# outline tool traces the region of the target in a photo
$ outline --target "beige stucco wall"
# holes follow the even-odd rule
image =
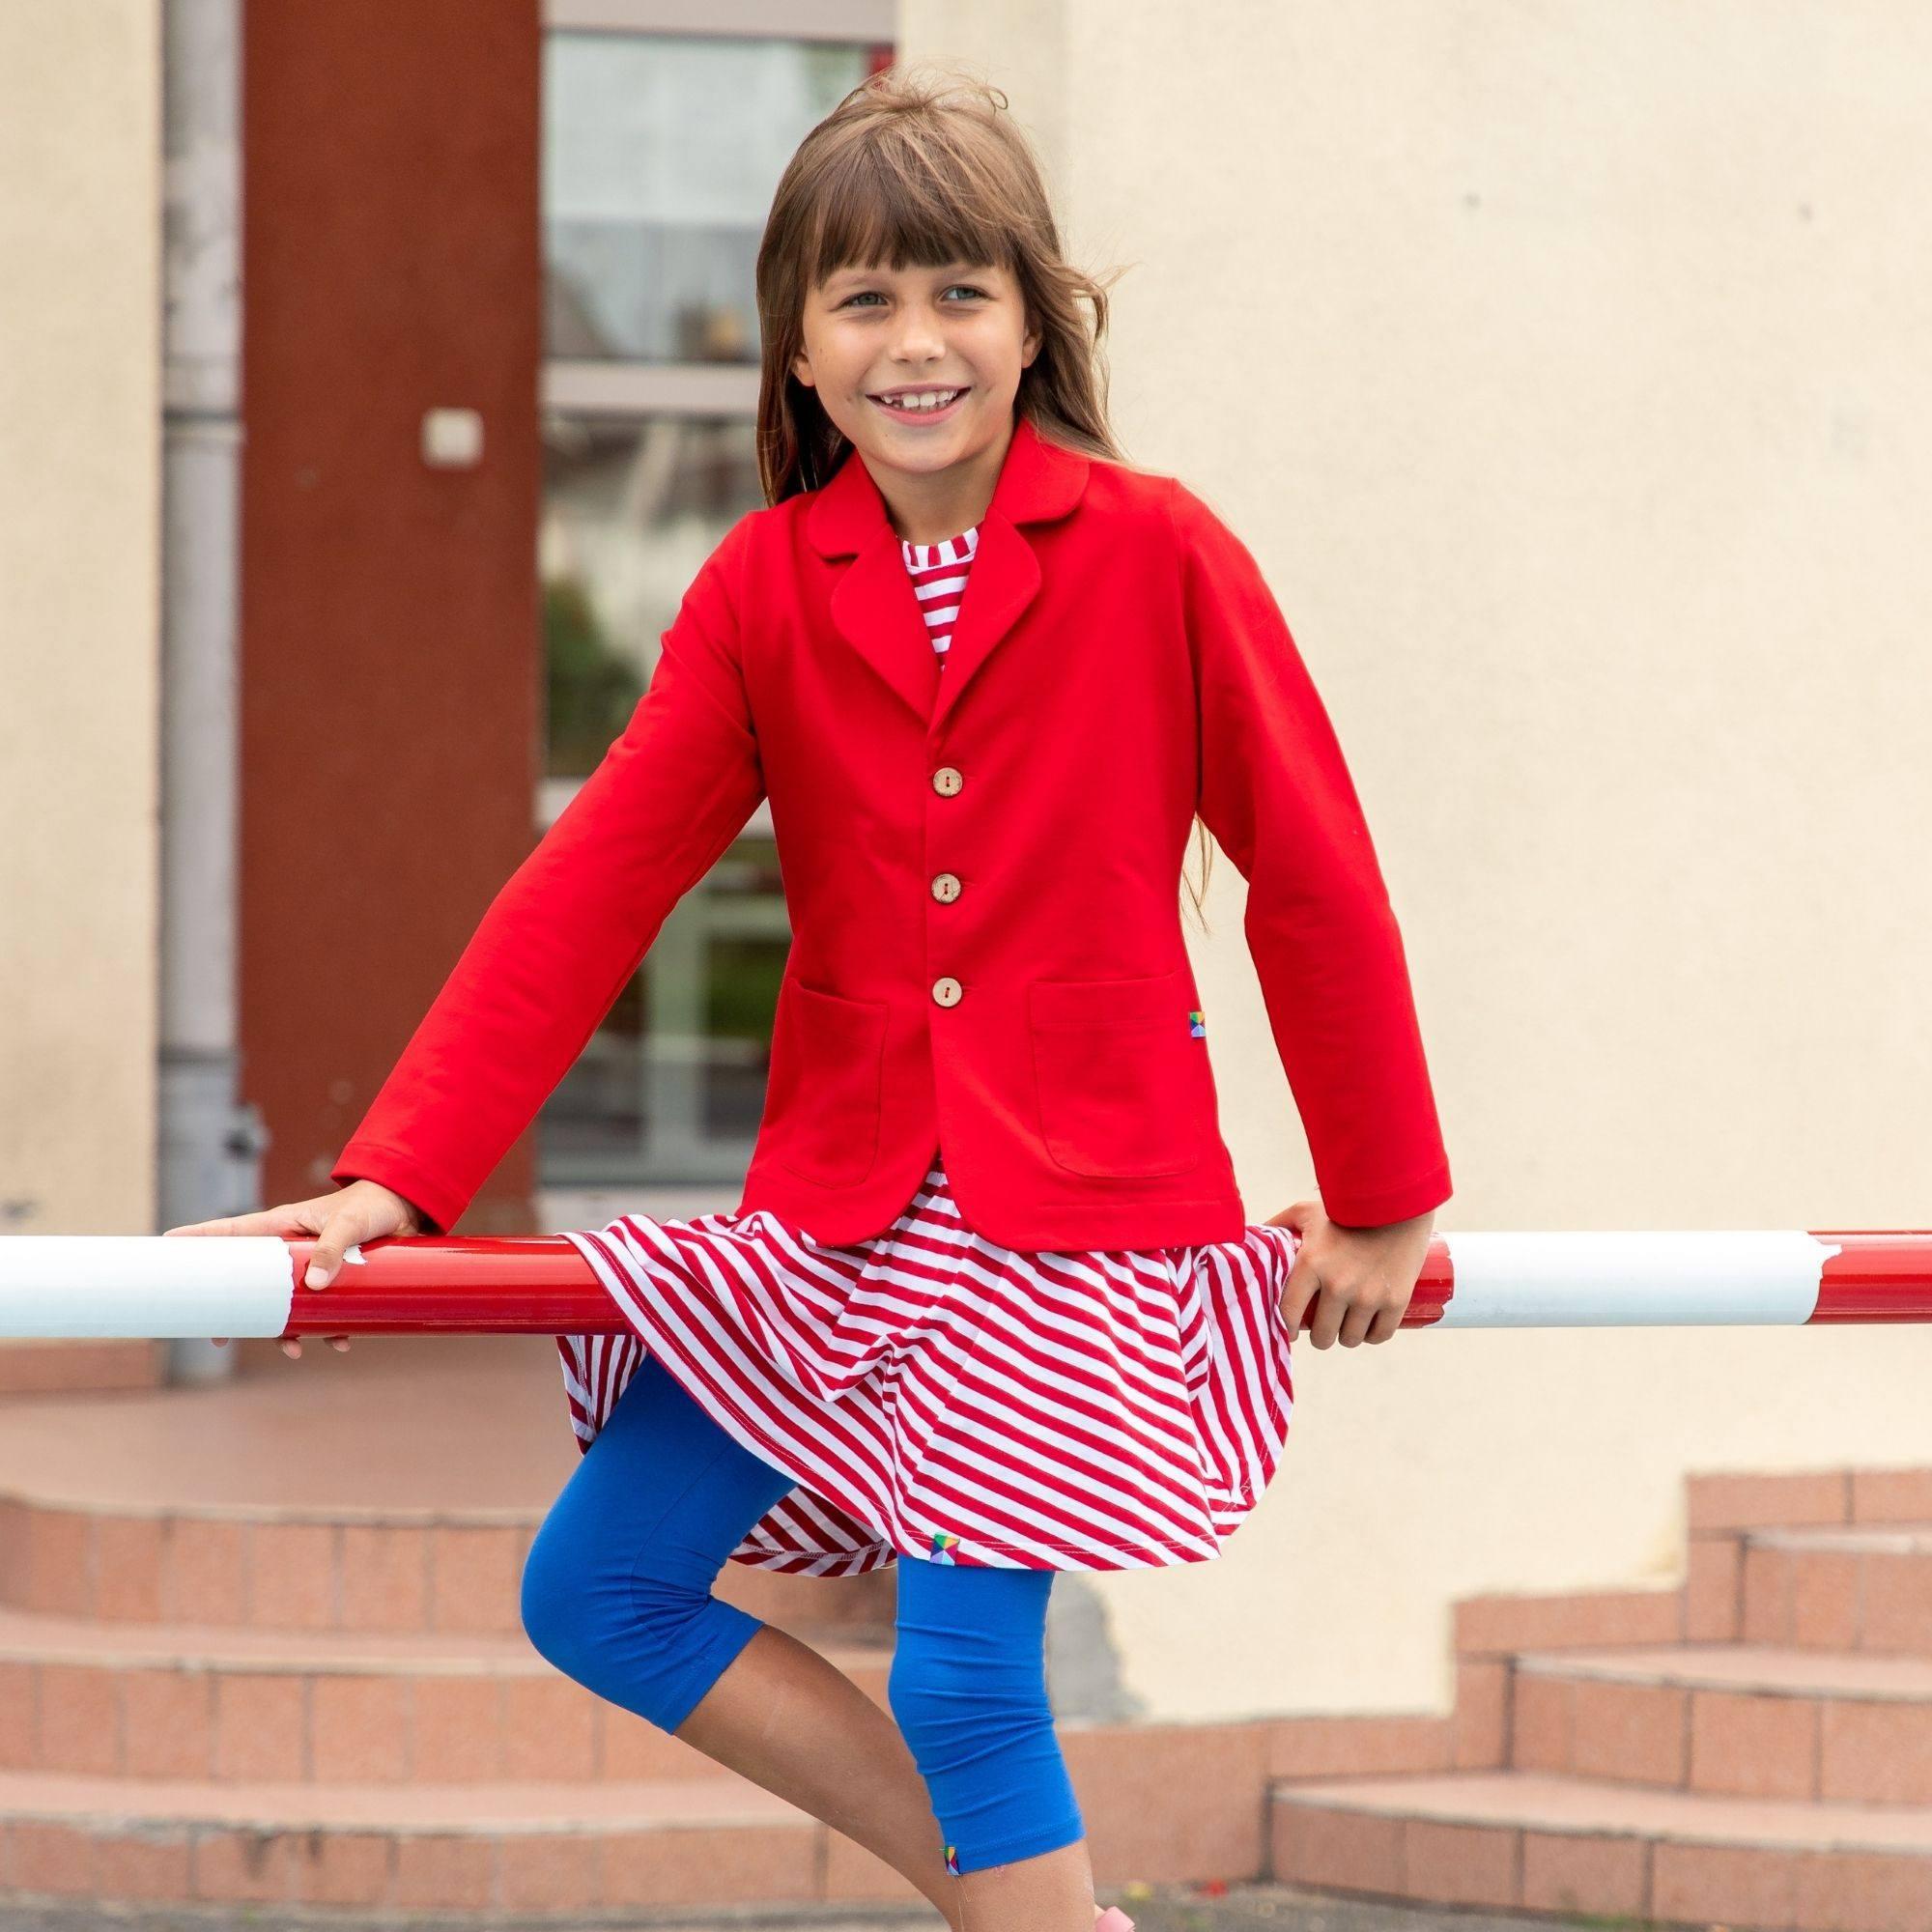
[[[1932,169],[1932,14],[1886,0],[1459,3],[907,0],[906,51],[970,58],[1006,88],[1052,161],[1072,253],[1091,266],[1133,262],[1116,292],[1113,403],[1130,455],[1187,479],[1248,539],[1270,578],[1350,752],[1404,927],[1458,1187],[1437,1229],[1923,1227],[1932,1159],[1932,871],[1922,852],[1932,810],[1932,675],[1923,620],[1932,604],[1932,264],[1921,236]],[[1298,1350],[1295,1428],[1278,1485],[1218,1563],[1101,1579],[1126,1680],[1154,1716],[1449,1708],[1451,1602],[1479,1591],[1671,1584],[1681,1573],[1683,1472],[1931,1463],[1932,1328],[1406,1332],[1384,1347]],[[1313,1186],[1241,939],[1239,878],[1216,856],[1211,936],[1196,946],[1229,1134],[1255,1220]]]
[[[159,9],[150,0],[7,0],[0,16],[0,1234],[152,1232],[156,1051],[158,537]]]

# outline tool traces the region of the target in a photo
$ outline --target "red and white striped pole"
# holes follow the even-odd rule
[[[351,1251],[327,1290],[299,1287],[314,1242],[269,1236],[0,1236],[0,1338],[280,1338],[326,1334],[627,1333],[628,1324],[577,1249],[563,1238],[389,1237]],[[1485,1327],[1805,1324],[1831,1322],[1907,1322],[1932,1320],[1932,1231],[1579,1231],[1460,1233],[1433,1238],[1404,1326]]]

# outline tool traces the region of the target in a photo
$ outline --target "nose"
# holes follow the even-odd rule
[[[943,353],[944,343],[940,333],[928,317],[910,310],[896,329],[891,348],[892,360],[914,369]]]

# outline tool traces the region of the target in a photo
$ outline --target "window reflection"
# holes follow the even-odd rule
[[[547,354],[553,357],[667,362],[756,362],[758,353],[753,270],[757,243],[779,176],[798,143],[871,68],[873,51],[861,43],[554,32],[546,41],[543,198],[547,265]]]
[[[742,1179],[762,1109],[768,1069],[771,1022],[790,940],[771,839],[747,835],[669,916],[650,952],[540,1114],[539,1152],[546,1186],[606,1187],[630,1183],[712,1183],[726,1191]]]
[[[748,418],[654,417],[641,420],[554,417],[546,422],[539,565],[544,603],[549,701],[546,769],[552,779],[586,776],[628,719],[655,663],[659,639],[675,614],[686,588],[732,523],[764,501],[757,472],[754,424]]]
[[[724,858],[672,910],[645,960],[543,1110],[538,1126],[545,1184],[601,1186],[638,1181],[729,1182],[742,1175],[762,1107],[772,1014],[790,936],[768,818],[762,808]],[[547,423],[540,556],[549,676],[548,776],[540,816],[550,823],[621,731],[648,682],[660,643],[690,582],[730,525],[763,500],[756,474],[754,426],[746,418],[654,417],[639,421],[559,417]]]

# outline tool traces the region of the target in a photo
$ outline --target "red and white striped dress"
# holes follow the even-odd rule
[[[985,1240],[962,1221],[937,1148],[923,1186],[883,1234],[835,1248],[764,1209],[668,1220],[627,1214],[600,1230],[567,1233],[616,1300],[632,1333],[555,1337],[579,1450],[587,1450],[647,1351],[738,1441],[795,1480],[730,1553],[733,1560],[785,1572],[851,1576],[909,1556],[952,1563],[1064,1570],[1139,1569],[1211,1558],[1259,1500],[1278,1465],[1292,1414],[1291,1334],[1279,1305],[1299,1239],[1290,1228],[1260,1223],[1229,1242],[1135,1250],[1020,1252]],[[977,526],[937,545],[901,544],[941,668],[978,542]]]

